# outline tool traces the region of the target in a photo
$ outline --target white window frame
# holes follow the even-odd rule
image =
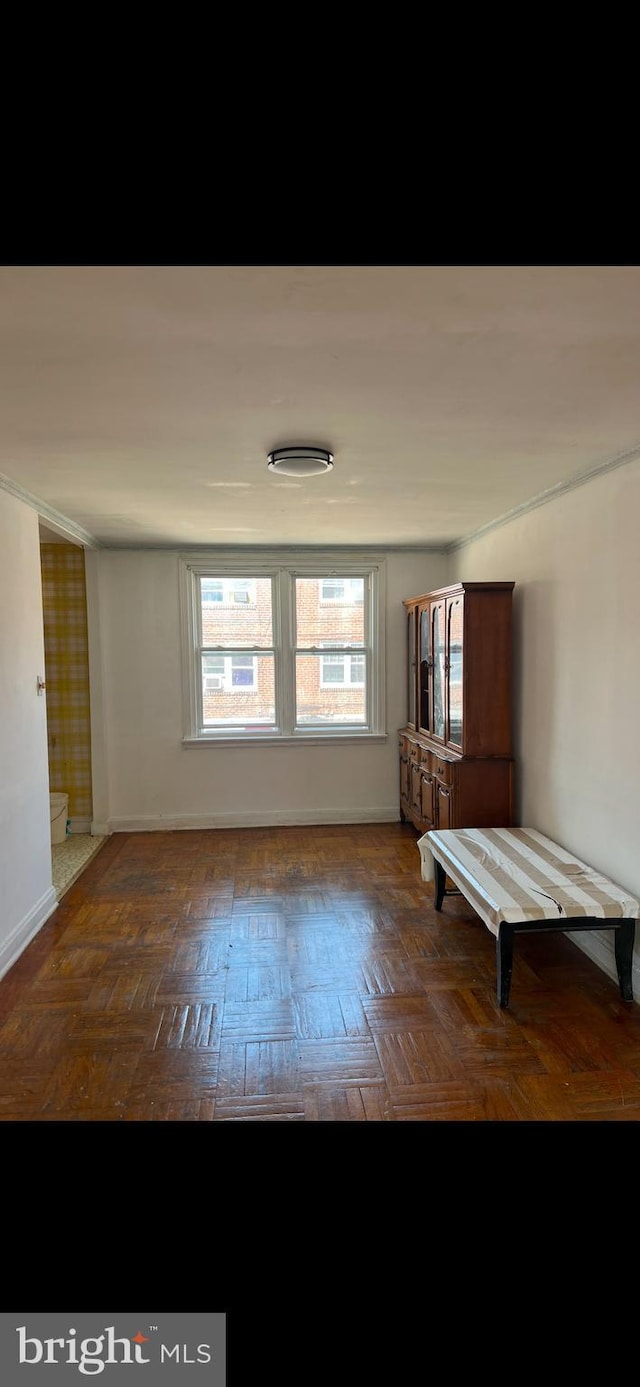
[[[387,740],[385,717],[385,659],[386,563],[381,555],[351,551],[347,556],[329,550],[315,553],[286,551],[217,553],[204,551],[178,556],[182,642],[183,742],[184,747],[256,744],[318,744]],[[271,578],[272,602],[276,728],[261,730],[204,726],[202,707],[200,577],[231,578],[235,575],[244,578]],[[296,726],[295,665],[296,661],[295,580],[299,578],[320,579],[335,576],[364,579],[364,645],[355,652],[365,656],[367,672],[366,687],[366,723],[362,724]],[[321,653],[327,646],[298,647],[298,653]]]

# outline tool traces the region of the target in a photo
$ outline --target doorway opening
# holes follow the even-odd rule
[[[59,896],[72,884],[104,840],[91,836],[92,804],[90,699],[85,564],[84,549],[41,520],[39,524],[44,628],[45,680],[53,882]]]

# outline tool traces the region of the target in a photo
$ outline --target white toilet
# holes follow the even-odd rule
[[[61,793],[50,793],[51,845],[63,843],[66,837],[68,811],[68,795]]]

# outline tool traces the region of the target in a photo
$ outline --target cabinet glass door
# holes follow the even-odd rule
[[[463,596],[447,601],[447,652],[448,692],[448,743],[458,748],[463,749],[463,614]]]
[[[419,730],[428,734],[431,730],[430,686],[431,658],[429,604],[417,607],[418,625],[419,693]]]
[[[433,718],[432,735],[436,738],[445,742],[445,714],[446,710],[445,695],[445,604],[444,601],[431,605],[431,627]]]
[[[417,712],[417,645],[416,622],[416,612],[415,608],[408,611],[407,617],[408,661],[408,724],[415,728]]]

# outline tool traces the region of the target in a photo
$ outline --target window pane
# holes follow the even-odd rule
[[[349,579],[334,577],[330,579],[296,578],[296,601],[297,647],[316,646],[330,642],[346,645],[364,645],[364,578]],[[340,591],[340,600],[328,602],[323,600],[329,591],[330,584],[335,592]]]
[[[273,730],[275,723],[274,657],[270,654],[250,656],[227,655],[214,657],[206,655],[202,656],[202,699],[204,728],[245,728],[252,731]],[[214,662],[216,666],[215,672],[211,672]]]
[[[349,671],[351,657],[345,657],[323,654],[296,654],[296,717],[297,725],[339,726],[362,725],[366,723],[366,690],[364,685],[353,687]],[[363,655],[361,668],[363,681],[365,676],[365,660]],[[325,676],[329,671],[329,683]]]
[[[269,647],[273,646],[272,621],[272,587],[270,578],[259,578],[255,579],[202,577],[200,581],[201,600],[202,646],[256,646]],[[212,599],[211,594],[219,591],[222,597]]]

